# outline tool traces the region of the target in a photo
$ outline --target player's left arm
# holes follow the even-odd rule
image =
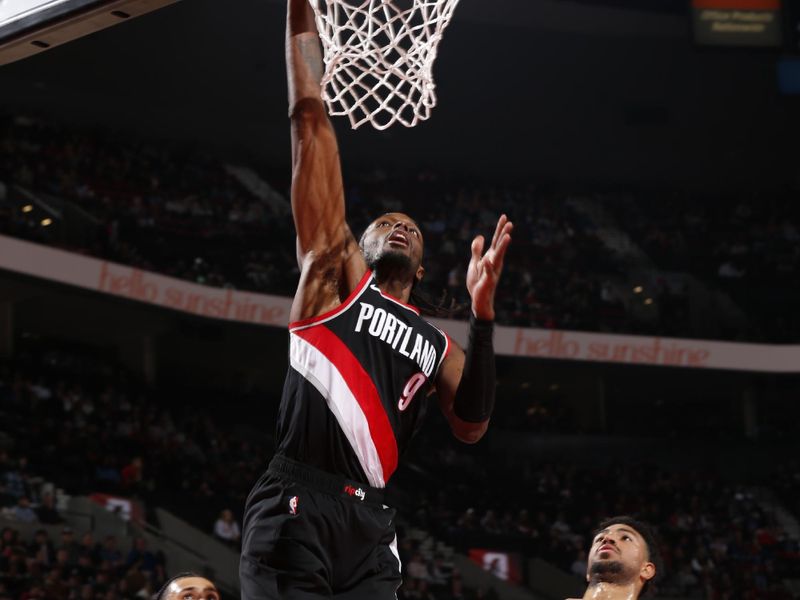
[[[488,426],[495,400],[495,361],[492,335],[495,315],[494,304],[495,291],[502,271],[505,252],[511,241],[512,223],[503,214],[498,221],[494,235],[488,250],[484,253],[485,239],[478,235],[472,242],[472,254],[467,274],[467,286],[472,302],[468,345],[466,351],[454,344],[439,370],[436,381],[436,386],[441,410],[447,419],[455,437],[467,443],[475,443],[482,437]]]

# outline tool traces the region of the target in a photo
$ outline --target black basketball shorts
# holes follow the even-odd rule
[[[292,600],[330,598],[346,600],[394,600],[401,580],[394,525],[395,511],[383,505],[382,491],[323,472],[277,455],[249,495],[245,509],[240,570],[242,600]]]

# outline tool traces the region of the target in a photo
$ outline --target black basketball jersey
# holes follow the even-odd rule
[[[358,286],[340,306],[326,314],[290,324],[290,366],[284,386],[277,426],[277,452],[288,457],[375,487],[383,487],[397,467],[398,458],[407,446],[425,412],[428,392],[450,347],[450,340],[446,334],[423,319],[416,308],[381,292],[371,271],[367,271]]]

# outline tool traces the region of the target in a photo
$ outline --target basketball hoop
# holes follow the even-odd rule
[[[325,72],[322,79],[323,98],[331,115],[347,115],[353,130],[368,122],[379,131],[399,122],[409,128],[428,118],[437,101],[432,73],[432,67],[437,55],[437,47],[459,0],[309,0],[313,8],[324,51]]]

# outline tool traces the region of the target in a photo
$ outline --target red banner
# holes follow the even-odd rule
[[[482,549],[470,549],[468,555],[471,560],[501,580],[516,584],[520,584],[522,580],[519,555]]]
[[[110,512],[118,514],[123,521],[143,522],[144,516],[144,512],[140,502],[126,498],[100,493],[93,493],[88,497],[94,502],[105,508]]]

